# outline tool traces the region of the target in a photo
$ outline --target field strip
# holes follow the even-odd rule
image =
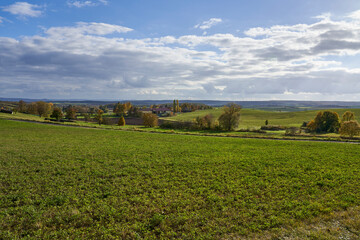
[[[315,142],[324,142],[339,143],[356,144],[360,144],[360,142],[350,141],[342,141],[334,140],[328,139],[330,140],[312,139],[290,138],[285,138],[263,137],[241,136],[223,136],[219,135],[203,134],[190,134],[184,133],[168,132],[146,131],[137,130],[117,129],[102,128],[94,127],[83,126],[67,124],[56,123],[48,122],[42,122],[29,120],[17,119],[6,119],[6,120],[22,122],[27,122],[39,124],[58,126],[71,127],[90,129],[103,130],[128,131],[126,132],[139,132],[150,133],[161,134],[184,135],[190,136],[209,137],[229,138],[252,139],[270,140],[287,141],[292,141]]]

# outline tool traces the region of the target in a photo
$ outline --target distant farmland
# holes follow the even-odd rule
[[[125,238],[181,238],[190,239],[213,238],[237,238],[263,235],[274,236],[292,228],[299,229],[304,221],[315,219],[324,220],[338,211],[352,214],[360,202],[360,173],[359,146],[355,144],[324,143],[257,140],[188,136],[73,128],[7,121],[0,119],[0,230],[0,239],[29,238],[90,238],[94,239]],[[354,232],[359,231],[359,218],[355,217],[346,222],[348,228]],[[321,234],[321,228],[316,228],[314,234]],[[289,234],[301,234],[296,232],[288,230]],[[323,234],[333,234],[325,229]]]
[[[286,112],[271,111],[267,111],[252,109],[242,109],[239,128],[255,127],[259,127],[264,125],[265,120],[268,120],[270,125],[274,125],[293,126],[300,127],[303,122],[313,120],[319,110],[306,111]],[[205,110],[201,110],[189,113],[182,113],[167,119],[177,120],[182,121],[191,121],[198,116],[203,116],[207,114],[211,114],[216,118],[220,116],[223,111],[223,108],[215,108],[213,109]],[[330,109],[330,111],[334,111],[338,113],[340,118],[345,111],[350,111],[354,112],[357,120],[360,121],[360,109]]]

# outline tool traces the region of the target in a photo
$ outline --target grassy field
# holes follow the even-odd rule
[[[250,130],[260,127],[248,127],[249,131],[232,131],[230,132],[218,130],[199,130],[177,129],[169,129],[158,127],[147,127],[135,125],[128,125],[120,127],[116,125],[99,125],[94,122],[75,121],[73,122],[52,122],[35,115],[19,113],[12,115],[4,113],[0,113],[0,119],[9,119],[23,121],[28,121],[56,125],[60,125],[79,127],[102,129],[110,130],[133,131],[139,132],[162,133],[170,134],[191,135],[203,136],[226,137],[249,138],[255,138],[276,139],[320,141],[360,142],[360,138],[353,138],[351,139],[341,138],[338,133],[324,133],[320,134],[304,133],[293,136],[289,136],[285,135],[285,130],[279,131],[266,131],[266,133],[259,133]]]
[[[283,236],[317,239],[328,239],[335,236],[356,238],[360,232],[359,204],[360,200],[360,172],[359,145],[349,144],[257,140],[174,135],[51,126],[32,123],[16,122],[0,119],[0,239],[52,239],[56,238],[85,239],[156,239],[160,238],[203,239],[269,238]],[[309,231],[305,228],[307,221],[312,221],[313,230]],[[336,225],[331,221],[338,219]]]
[[[253,127],[258,128],[263,125],[265,125],[265,120],[267,119],[270,125],[274,125],[293,126],[299,127],[305,121],[309,121],[315,118],[316,115],[319,110],[306,111],[288,112],[281,112],[267,111],[251,109],[241,109],[241,119],[240,123],[239,128],[251,128]],[[217,118],[222,114],[223,110],[222,108],[215,108],[208,110],[201,110],[189,113],[182,113],[172,117],[166,119],[172,120],[187,121],[191,121],[198,116],[203,116],[207,114],[211,114]],[[338,113],[341,119],[342,114],[346,111],[350,111],[354,112],[356,116],[358,121],[360,122],[360,109],[329,109]]]
[[[340,138],[340,135],[335,133],[317,134],[305,134],[293,136],[285,136],[285,130],[281,131],[266,131],[266,133],[259,133],[251,131],[244,131],[246,132],[238,131],[227,132],[216,130],[199,130],[177,129],[165,129],[158,127],[147,127],[135,125],[128,125],[120,127],[116,125],[98,125],[97,123],[91,122],[78,121],[72,122],[51,122],[37,116],[29,114],[18,113],[13,115],[2,113],[0,113],[0,119],[9,119],[23,121],[23,120],[54,125],[60,125],[79,127],[113,130],[130,131],[143,132],[160,133],[173,134],[206,136],[225,137],[253,138],[280,139],[308,140],[315,141],[327,141],[360,142],[359,138],[348,139]]]

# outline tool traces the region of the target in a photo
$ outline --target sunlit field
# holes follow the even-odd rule
[[[340,212],[346,213],[360,205],[360,173],[359,144],[281,141],[156,134],[152,133],[117,131],[50,126],[32,123],[16,122],[0,119],[0,238],[5,239],[27,238],[32,239],[76,238],[85,239],[140,239],[144,238],[219,239],[243,238],[253,236],[276,236],[287,229],[300,227],[305,221],[326,219]],[[355,233],[360,231],[359,218],[349,217],[346,227]]]

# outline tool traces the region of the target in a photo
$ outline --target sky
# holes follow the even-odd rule
[[[238,0],[184,0],[178,1],[160,0],[52,0],[14,1],[0,0],[0,97],[7,98],[85,99],[92,100],[162,100],[167,99],[196,100],[315,100],[360,101],[360,0],[256,0],[252,1]]]

